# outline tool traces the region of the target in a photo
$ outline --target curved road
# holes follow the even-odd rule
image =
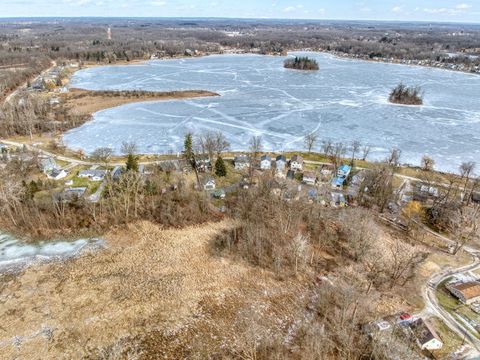
[[[462,248],[472,257],[473,261],[471,264],[455,269],[448,269],[432,275],[429,280],[424,290],[423,295],[425,303],[425,309],[421,312],[432,314],[438,316],[446,324],[448,328],[454,332],[467,343],[472,347],[466,358],[471,359],[480,359],[480,340],[471,333],[464,323],[459,320],[444,309],[439,303],[436,294],[436,290],[439,284],[440,284],[448,278],[452,276],[465,273],[476,270],[480,268],[480,251],[466,246]],[[455,244],[454,241],[431,230],[425,227],[424,228],[425,230],[449,244]]]

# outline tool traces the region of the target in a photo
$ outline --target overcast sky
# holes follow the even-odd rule
[[[480,23],[480,0],[462,0],[458,1],[446,0],[370,0],[366,1],[346,0],[300,0],[296,1],[286,0],[0,0],[0,17],[70,16],[92,16],[111,17],[115,16],[138,17],[218,17],[273,18],[324,19],[404,20],[467,22]]]

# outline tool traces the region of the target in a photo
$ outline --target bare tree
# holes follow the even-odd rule
[[[469,203],[472,191],[469,196],[469,194],[467,194],[467,189],[470,179],[470,177],[473,172],[475,167],[475,163],[473,162],[464,162],[460,165],[459,169],[459,173],[460,171],[461,178],[465,180],[464,183],[463,187],[464,195],[466,196],[467,200],[467,204]]]
[[[386,160],[386,163],[393,169],[397,168],[399,165],[399,163],[401,155],[401,150],[400,150],[396,148],[392,148],[389,155]]]
[[[138,151],[138,147],[135,141],[129,141],[131,142],[123,141],[121,147],[121,152],[126,155],[133,155],[137,153]]]
[[[253,136],[250,140],[249,146],[249,150],[251,154],[251,157],[249,171],[250,181],[252,181],[253,171],[258,161],[258,156],[263,147],[262,143],[262,139],[261,136]]]
[[[318,135],[316,132],[312,132],[310,133],[306,133],[304,137],[305,148],[306,147],[308,151],[310,154],[315,145],[318,139]]]
[[[113,149],[106,147],[101,147],[96,149],[92,152],[91,157],[94,161],[99,162],[101,162],[105,164],[105,166],[108,166],[109,161],[113,153]]]
[[[360,149],[361,145],[361,142],[357,140],[354,140],[351,145],[352,153],[350,165],[353,166],[354,164],[355,156]]]
[[[222,153],[226,151],[230,148],[230,144],[227,140],[225,136],[221,131],[217,131],[215,134],[215,149],[217,157],[220,157]]]
[[[327,139],[322,141],[322,150],[323,154],[324,154],[328,157],[332,151],[333,149],[333,143],[331,139]]]
[[[336,172],[344,156],[345,156],[346,148],[343,143],[339,142],[338,142],[334,144],[333,144],[331,148],[330,153],[326,156],[328,156],[330,161],[334,167],[335,172]]]
[[[370,152],[371,148],[372,147],[368,144],[365,144],[362,148],[362,161],[365,161],[367,158]]]
[[[433,171],[434,165],[435,165],[435,161],[430,157],[428,155],[424,155],[421,160],[421,168],[426,171]]]

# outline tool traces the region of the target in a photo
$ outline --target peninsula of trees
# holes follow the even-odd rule
[[[300,70],[319,70],[319,66],[316,60],[308,58],[309,57],[294,57],[296,58],[292,58],[285,60],[284,65],[285,68]]]
[[[408,87],[403,84],[400,84],[390,92],[389,100],[391,103],[409,105],[423,105],[423,99],[421,93],[421,88],[417,86],[418,87]]]

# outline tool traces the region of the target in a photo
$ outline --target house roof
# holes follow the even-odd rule
[[[292,155],[291,161],[294,162],[303,163],[304,161],[304,159],[299,155],[294,155],[293,157]]]
[[[480,296],[480,283],[476,281],[470,281],[468,282],[460,283],[449,285],[449,287],[456,290],[462,294],[466,300],[478,297]]]
[[[102,177],[106,175],[107,171],[105,170],[94,169],[90,169],[88,170],[80,170],[78,175],[80,176],[95,177],[95,176]]]
[[[271,161],[271,156],[267,155],[263,155],[261,158],[261,161],[268,160],[266,161]]]
[[[54,159],[50,157],[50,158],[43,159],[41,160],[41,164],[42,168],[53,168],[51,169],[57,168],[57,165]]]
[[[305,178],[316,179],[316,176],[314,172],[310,171],[306,171],[304,173],[303,171],[303,176],[304,180]]]
[[[346,164],[342,165],[341,165],[338,170],[343,172],[345,173],[351,171],[351,167],[348,165],[344,165]]]
[[[279,155],[276,157],[276,161],[281,161],[286,162],[286,157],[283,155]]]
[[[207,177],[203,179],[203,185],[205,185],[211,182],[215,183],[215,179],[211,177]]]
[[[236,163],[248,163],[249,161],[249,159],[247,155],[238,155],[240,156],[235,156],[234,161]]]
[[[415,336],[419,342],[423,345],[434,339],[436,339],[440,341],[440,339],[434,330],[421,318],[420,318],[410,323],[410,327]]]
[[[50,174],[50,176],[54,178],[58,176],[63,172],[65,171],[62,169],[53,169]]]
[[[332,179],[332,184],[333,184],[337,186],[342,186],[345,180],[345,179],[338,177],[336,177]]]

